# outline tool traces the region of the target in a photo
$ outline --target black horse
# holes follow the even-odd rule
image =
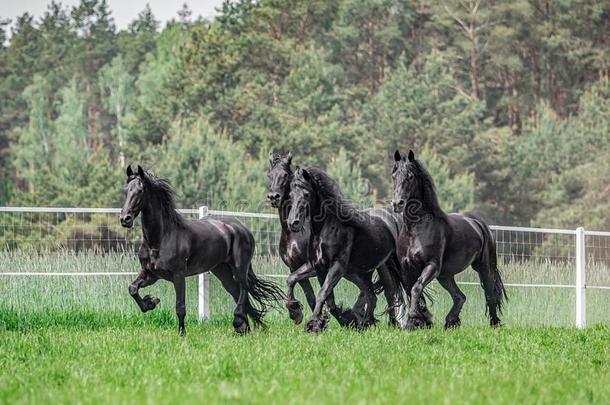
[[[151,175],[139,166],[136,174],[129,165],[127,172],[126,198],[119,218],[124,227],[132,227],[136,217],[141,211],[143,240],[139,250],[139,258],[142,268],[138,276],[129,287],[129,292],[143,312],[154,309],[159,302],[159,298],[148,296],[140,297],[139,289],[153,284],[159,279],[164,279],[173,283],[176,295],[176,313],[178,317],[180,335],[185,335],[185,277],[210,271],[219,278],[224,288],[229,292],[236,302],[233,325],[237,333],[247,333],[250,329],[247,316],[251,317],[255,324],[263,325],[262,319],[269,305],[286,299],[283,292],[273,284],[258,278],[252,270],[251,261],[256,246],[253,236],[246,226],[237,220],[229,218],[217,219],[185,220],[175,211],[174,192],[168,181]],[[252,305],[251,298],[258,304],[258,308]]]
[[[310,240],[308,244],[308,261],[288,277],[288,303],[291,311],[300,311],[300,305],[293,295],[296,282],[315,276],[322,271],[324,281],[316,298],[316,302],[311,319],[306,325],[306,330],[312,332],[321,332],[327,325],[326,320],[322,314],[324,304],[341,278],[344,277],[358,286],[366,303],[364,316],[358,320],[358,327],[365,328],[375,323],[374,312],[377,300],[372,280],[372,273],[375,268],[382,269],[392,276],[397,285],[401,284],[398,263],[395,256],[395,247],[400,227],[399,221],[394,215],[383,209],[358,210],[343,196],[336,183],[322,170],[312,167],[305,169],[296,169],[290,187],[290,198],[292,203],[287,220],[291,232],[299,232],[309,221],[310,231]],[[398,305],[403,294],[397,294],[393,302]]]
[[[280,257],[292,273],[308,262],[308,247],[311,235],[309,223],[305,223],[299,232],[292,232],[288,226],[287,219],[291,207],[290,190],[290,184],[293,179],[292,160],[292,152],[283,155],[274,153],[269,156],[270,169],[268,175],[269,182],[267,197],[273,208],[277,208],[281,226],[281,232],[279,244]],[[341,326],[353,326],[357,323],[357,319],[363,317],[365,310],[365,300],[364,294],[360,294],[352,310],[346,310],[335,304],[334,296],[331,291],[326,302],[330,312],[337,320]],[[387,270],[383,266],[378,272],[381,283],[375,283],[375,291],[383,290],[389,305],[388,314],[390,324],[394,325],[398,323],[396,317],[395,298],[399,292],[400,285],[396,283]],[[313,312],[316,302],[316,296],[309,279],[302,279],[298,283],[303,290],[308,303]],[[288,304],[289,313],[294,322],[298,324],[302,321],[303,315],[301,308],[293,309],[294,305],[299,307],[300,303],[293,301]],[[321,286],[324,282],[324,275],[322,271],[315,272]]]
[[[416,160],[413,151],[409,151],[408,158],[403,157],[397,149],[392,174],[394,181],[394,197],[392,201],[395,212],[403,212],[403,224],[400,233],[397,249],[402,268],[402,274],[415,282],[408,282],[406,288],[411,288],[411,300],[406,327],[411,330],[426,326],[425,318],[415,304],[427,285],[436,278],[439,282],[452,296],[453,305],[446,318],[445,328],[458,327],[461,323],[459,315],[466,298],[455,282],[454,276],[471,265],[478,273],[485,295],[491,326],[501,325],[498,315],[501,310],[506,293],[497,264],[495,241],[489,228],[481,218],[472,214],[445,214],[439,206],[432,178],[420,162]]]

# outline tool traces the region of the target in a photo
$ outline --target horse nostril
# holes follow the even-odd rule
[[[295,228],[299,226],[300,222],[298,219],[294,219],[296,220],[293,220],[291,224],[293,228]]]
[[[398,201],[397,205],[399,206],[403,206],[405,203],[406,202],[402,199]]]
[[[124,222],[130,222],[132,218],[131,215],[127,215],[123,217],[122,220]]]

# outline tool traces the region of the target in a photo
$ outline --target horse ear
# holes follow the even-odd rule
[[[311,179],[311,175],[309,173],[306,169],[302,169],[302,173],[303,177],[306,181],[310,181]]]
[[[292,158],[293,156],[291,151],[289,151],[286,156],[286,161],[289,166],[291,164]]]
[[[272,169],[274,165],[274,156],[273,152],[270,152],[268,160],[270,165]]]
[[[139,164],[138,167],[138,175],[143,179],[145,179],[145,173],[143,169]]]
[[[402,158],[398,149],[397,149],[394,154],[394,158],[396,162],[400,162]]]
[[[409,150],[408,159],[411,162],[415,161],[415,156],[413,151],[411,150]]]
[[[130,164],[129,166],[128,164],[127,170],[126,168],[126,173],[127,177],[129,177],[133,175],[133,171]]]

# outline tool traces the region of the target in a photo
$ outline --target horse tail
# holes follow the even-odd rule
[[[390,296],[391,291],[387,291],[387,287],[382,286],[382,291],[386,292],[386,298],[388,302],[388,305],[384,313],[390,316],[390,323],[394,322],[401,323],[402,320],[407,311],[405,300],[405,292],[403,282],[401,276],[401,269],[399,261],[395,254],[393,254],[386,262],[384,267],[388,270],[384,272],[386,278],[390,279],[386,281],[392,286],[394,286],[393,296]],[[396,320],[392,321],[392,315],[393,315]]]
[[[486,250],[489,260],[491,273],[493,278],[493,289],[497,304],[498,311],[502,314],[503,304],[509,300],[502,280],[501,271],[497,263],[497,254],[496,243],[489,227],[485,224],[483,224],[487,232],[485,233],[487,245]]]
[[[280,304],[286,301],[286,295],[275,283],[265,280],[255,274],[250,263],[248,274],[248,293],[252,300],[257,303],[258,308],[252,305],[248,299],[246,303],[246,312],[253,320],[255,324],[265,326],[262,319],[270,307],[282,308]]]
[[[480,260],[482,267],[479,271],[485,271],[486,268],[491,279],[488,286],[484,284],[484,278],[481,278],[481,284],[486,294],[490,296],[487,300],[487,311],[491,310],[490,305],[495,305],[500,315],[505,304],[508,300],[508,296],[502,280],[501,270],[498,265],[497,260],[497,253],[496,244],[491,230],[481,217],[473,214],[468,215],[476,220],[474,222],[480,227],[483,238]]]

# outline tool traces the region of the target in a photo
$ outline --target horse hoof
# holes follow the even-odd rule
[[[142,299],[145,305],[145,306],[142,310],[142,312],[146,312],[155,309],[156,306],[160,303],[160,299],[156,297],[153,297],[149,295],[145,295]]]
[[[324,319],[317,318],[319,319],[313,318],[315,319],[312,319],[306,324],[305,329],[306,332],[318,334],[322,332],[326,329],[327,325],[327,322],[325,322]]]
[[[179,335],[180,337],[184,337],[186,336],[186,332],[184,328],[180,328],[179,331]]]
[[[492,319],[490,322],[490,326],[494,328],[498,328],[503,326],[500,320],[501,319]]]
[[[244,335],[250,333],[250,328],[248,324],[244,322],[240,325],[236,327],[234,329],[236,333],[240,335]]]
[[[409,317],[407,320],[405,327],[407,330],[412,331],[426,327],[426,322],[423,320],[419,318],[415,317]]]
[[[461,321],[459,317],[457,318],[455,318],[447,319],[445,325],[445,329],[455,329],[460,327],[461,325]]]
[[[242,335],[246,334],[250,332],[250,327],[246,319],[242,318],[243,317],[236,316],[234,319],[233,323],[234,329],[237,334]]]
[[[287,302],[286,306],[288,310],[290,319],[292,319],[294,323],[294,324],[298,325],[302,322],[303,318],[302,305],[299,301],[295,300],[296,301],[291,301]]]

